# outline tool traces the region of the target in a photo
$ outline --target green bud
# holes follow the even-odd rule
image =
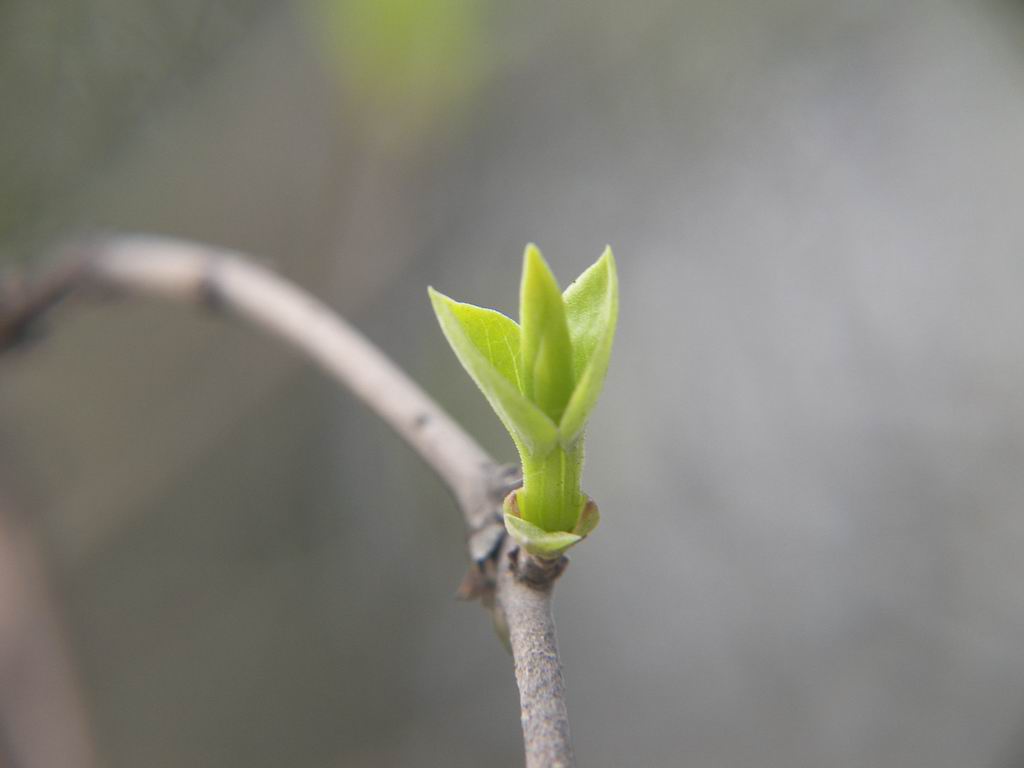
[[[580,491],[584,428],[600,394],[609,362],[618,312],[618,286],[614,259],[610,248],[563,293],[539,250],[532,244],[526,247],[520,297],[520,324],[495,311],[455,301],[431,288],[429,293],[442,330],[463,366],[474,380],[510,434],[521,456],[524,484],[505,501],[506,529],[526,550],[539,557],[556,558],[588,534],[598,524],[597,506]]]

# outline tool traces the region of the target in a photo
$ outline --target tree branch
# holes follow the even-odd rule
[[[519,689],[527,768],[569,768],[575,764],[570,735],[564,681],[560,662],[551,604],[553,583],[567,562],[563,559],[555,563],[534,559],[516,547],[510,537],[506,537],[500,558],[507,563],[498,570],[496,600],[508,622],[509,638],[515,663],[515,673]]]
[[[508,629],[520,696],[527,768],[573,765],[563,681],[551,609],[551,586],[565,564],[546,565],[520,552],[504,535],[500,510],[503,497],[518,484],[516,469],[498,465],[457,423],[383,353],[324,304],[291,283],[240,254],[185,241],[147,236],[119,236],[68,249],[61,261],[31,282],[9,280],[0,292],[0,352],[28,337],[40,318],[65,297],[81,289],[90,288],[171,299],[232,313],[271,333],[302,352],[376,413],[427,462],[452,492],[465,518],[472,576],[463,587],[464,596],[481,597],[486,607],[497,610],[496,623]]]

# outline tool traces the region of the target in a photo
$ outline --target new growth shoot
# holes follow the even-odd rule
[[[477,384],[511,436],[522,460],[523,486],[504,500],[506,530],[530,553],[541,558],[556,559],[595,528],[599,518],[597,507],[580,489],[585,426],[600,394],[609,362],[618,312],[618,286],[614,259],[610,248],[563,293],[537,246],[526,246],[521,286],[519,324],[497,311],[455,301],[431,288],[430,297],[442,329],[460,362]]]

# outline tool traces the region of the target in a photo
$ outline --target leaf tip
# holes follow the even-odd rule
[[[533,243],[528,243],[524,251],[523,268],[523,282],[537,280],[552,284],[557,287],[557,281],[549,265],[537,245]]]
[[[543,256],[538,246],[534,242],[530,242],[525,246],[524,253],[524,263],[528,263],[532,260],[537,260],[544,261]]]
[[[608,271],[611,278],[615,280],[617,271],[616,266],[616,262],[611,245],[606,245],[601,255],[598,260],[597,264],[603,264]]]
[[[442,310],[450,309],[450,304],[456,303],[451,298],[432,287],[428,286],[427,291],[432,305],[436,313],[440,314]]]

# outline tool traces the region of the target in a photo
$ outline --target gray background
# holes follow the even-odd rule
[[[381,345],[503,460],[514,449],[446,346],[430,312],[424,286],[513,313],[522,246],[536,240],[565,283],[612,243],[619,262],[623,310],[609,381],[590,430],[584,489],[601,503],[602,529],[577,552],[555,602],[581,766],[929,766],[1017,766],[1024,755],[1024,311],[1024,9],[1012,2],[761,2],[425,3],[435,19],[460,21],[459,36],[413,70],[451,65],[447,81],[376,86],[371,43],[332,38],[319,6],[242,2],[16,2],[1,4],[0,249],[5,267],[40,260],[51,245],[72,234],[106,228],[172,233],[254,252],[325,299]],[[42,344],[0,361],[0,430],[6,474],[39,531],[104,766],[516,766],[521,759],[511,664],[479,609],[452,601],[463,567],[460,517],[442,486],[387,429],[290,351],[250,329],[170,306],[136,303],[66,308]]]

